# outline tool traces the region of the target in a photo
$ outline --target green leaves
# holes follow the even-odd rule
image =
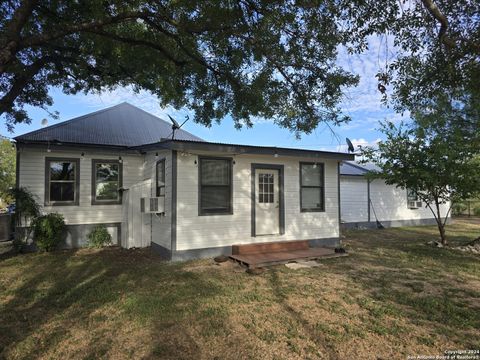
[[[22,30],[22,38],[12,57],[0,63],[6,69],[0,76],[0,92],[5,95],[0,101],[0,113],[5,114],[8,125],[30,120],[22,108],[27,104],[42,107],[50,105],[47,89],[51,86],[61,86],[66,93],[72,94],[129,85],[139,89],[146,89],[158,96],[161,104],[188,108],[194,112],[196,122],[209,126],[230,114],[238,127],[251,126],[253,117],[272,118],[279,125],[295,133],[310,132],[321,122],[339,124],[349,119],[340,115],[338,107],[343,87],[355,85],[359,79],[335,66],[336,50],[342,39],[341,31],[335,19],[336,8],[328,1],[320,1],[315,4],[278,1],[245,1],[235,2],[218,0],[206,2],[176,1],[111,1],[107,3],[91,0],[79,3],[67,1],[44,1],[35,8]],[[27,78],[27,85],[19,87],[11,94],[18,82],[18,76],[36,59],[43,59],[43,66]],[[8,40],[16,35],[7,31],[11,16],[0,19],[1,37]],[[11,15],[20,9],[20,5],[4,4],[1,10]]]

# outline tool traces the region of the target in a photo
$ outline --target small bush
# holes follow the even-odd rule
[[[91,247],[100,248],[111,244],[112,242],[112,238],[106,227],[102,225],[98,225],[100,226],[96,226],[88,236],[88,246]]]
[[[476,206],[475,208],[474,206],[473,212],[475,216],[480,216],[480,206]]]
[[[46,215],[38,217],[34,222],[33,226],[34,230],[34,239],[37,246],[40,250],[46,251],[50,251],[55,250],[62,241],[65,235],[65,224],[64,219],[62,215],[57,213],[51,213]]]

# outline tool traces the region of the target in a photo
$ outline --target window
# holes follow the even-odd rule
[[[231,214],[233,210],[232,205],[232,160],[228,158],[199,158],[199,211],[200,215],[217,214]]]
[[[324,211],[324,165],[316,163],[300,163],[300,202],[301,212]]]
[[[45,178],[46,182],[45,187],[45,205],[78,205],[79,173],[79,159],[69,159],[47,158],[46,161],[46,174]]]
[[[414,189],[408,188],[407,191],[407,201],[410,202],[418,201],[418,195],[416,191]]]
[[[165,196],[165,159],[163,159],[156,162],[156,195],[157,197],[161,196]]]
[[[272,174],[265,174],[261,173],[260,175],[259,173],[259,203],[274,203],[274,175]]]
[[[117,160],[92,160],[92,204],[121,204],[121,196],[119,190],[122,185],[122,164]]]
[[[415,189],[409,188],[407,188],[407,207],[410,209],[417,209],[422,207],[422,202],[419,198],[418,193]]]

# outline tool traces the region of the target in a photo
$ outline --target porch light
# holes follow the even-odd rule
[[[85,156],[85,154],[83,151],[81,154],[81,160],[84,160]]]
[[[155,154],[155,160],[157,160],[159,156],[157,151]]]
[[[120,155],[118,159],[119,161],[119,163],[123,163],[122,157]]]
[[[274,156],[275,158],[279,158],[277,157],[279,156],[277,151],[275,151]]]

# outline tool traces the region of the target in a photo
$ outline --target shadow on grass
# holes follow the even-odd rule
[[[446,248],[438,248],[426,245],[426,241],[437,240],[435,229],[431,227],[413,228],[389,229],[377,231],[352,231],[347,233],[347,242],[351,247],[353,253],[348,271],[344,272],[350,281],[367,293],[374,300],[384,305],[389,304],[399,316],[408,319],[413,324],[424,325],[434,329],[432,336],[445,336],[469,348],[480,348],[480,341],[476,335],[480,330],[480,307],[478,301],[480,294],[478,283],[480,276],[480,256]],[[449,242],[454,246],[468,242],[479,233],[478,229],[466,229],[450,226]],[[335,272],[345,271],[337,266]]]
[[[66,352],[67,356],[77,353],[80,358],[94,358],[105,357],[118,343],[111,337],[116,335],[112,326],[119,327],[118,332],[122,333],[122,320],[136,324],[141,328],[162,330],[166,336],[176,326],[175,330],[185,345],[194,354],[196,350],[195,339],[189,336],[187,331],[177,326],[177,322],[200,310],[202,302],[218,294],[219,288],[215,283],[196,274],[182,270],[180,265],[160,262],[154,255],[145,256],[121,249],[107,249],[94,253],[82,254],[75,251],[67,251],[48,254],[36,254],[22,255],[6,260],[3,265],[21,268],[21,275],[9,286],[5,286],[4,299],[0,306],[0,358],[8,356],[9,352],[21,354],[20,358],[34,358],[55,350],[58,343],[75,336],[75,331],[80,330],[88,335],[84,342]],[[167,337],[155,336],[151,352],[172,350]],[[110,316],[98,310],[110,308],[120,311],[113,324],[104,325]],[[221,321],[221,314],[212,312],[211,316],[205,316],[205,328],[209,328],[209,320]],[[144,331],[146,337],[151,337],[150,331]]]

